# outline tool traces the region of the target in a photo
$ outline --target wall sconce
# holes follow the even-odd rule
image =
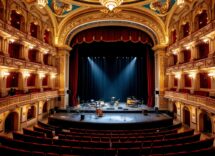
[[[178,51],[174,50],[173,49],[173,53],[172,51],[173,55],[177,55]]]
[[[33,49],[35,46],[36,45],[29,45],[29,49]]]
[[[39,73],[39,78],[42,79],[46,76],[45,75],[44,73]]]
[[[204,43],[208,43],[209,39],[208,38],[204,38],[203,41]]]
[[[3,79],[4,79],[11,74],[7,71],[1,71],[0,74]]]
[[[176,73],[178,74],[175,74],[175,78],[180,79],[181,78],[181,74],[180,73]]]
[[[215,72],[212,72],[207,75],[210,76],[213,80],[215,77]]]
[[[44,54],[48,54],[48,52],[50,51],[46,50],[45,49]]]
[[[24,72],[23,73],[23,77],[26,78],[30,77],[30,73],[26,71]]]
[[[195,79],[196,75],[196,73],[191,73],[188,75],[191,79]]]
[[[15,41],[15,39],[14,38],[10,38],[9,41],[10,43],[14,43]]]
[[[55,74],[51,74],[51,79],[55,79],[56,78],[56,74],[54,73]]]

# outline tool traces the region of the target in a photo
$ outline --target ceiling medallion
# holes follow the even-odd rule
[[[115,8],[119,6],[123,3],[123,0],[99,0],[101,4],[107,8],[111,11]]]

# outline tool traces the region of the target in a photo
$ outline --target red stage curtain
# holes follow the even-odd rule
[[[150,37],[145,32],[135,29],[124,27],[95,27],[97,28],[88,29],[81,32],[74,37],[71,43],[71,47],[73,47],[78,44],[80,44],[84,42],[86,43],[99,42],[115,42],[120,41],[127,42],[129,41],[135,43],[142,42],[140,43],[147,44],[153,46],[153,42]],[[71,57],[70,64],[70,84],[71,94],[69,97],[70,105],[74,105],[73,106],[77,104],[77,100],[78,78],[78,49],[74,50],[73,50],[71,55],[74,55]],[[147,72],[148,84],[148,106],[152,107],[154,104],[154,97],[153,99],[154,91],[154,66],[153,68],[154,62],[151,60],[146,59],[148,60],[147,64],[148,74]],[[147,53],[147,57],[151,59],[151,55],[149,55],[150,50],[148,50]]]
[[[152,55],[150,55],[151,50],[150,52],[149,48],[147,48],[146,55],[146,59],[147,73],[148,87],[147,85],[148,89],[148,95],[147,106],[152,107],[154,106],[154,62],[152,60],[154,59],[151,57],[155,57]]]
[[[208,75],[208,73],[200,73],[200,88],[209,88],[207,89],[211,88],[211,79]]]
[[[10,75],[7,76],[6,83],[6,88],[18,87],[18,79],[19,73],[15,72],[11,72]]]
[[[70,105],[74,106],[77,105],[77,99],[78,83],[78,48],[76,48],[75,51],[74,51],[71,53],[72,57],[71,57],[72,59],[70,61],[70,87],[71,91],[69,93],[69,101]]]
[[[105,42],[114,42],[121,41],[126,42],[130,41],[135,43],[140,42],[145,44],[146,43],[152,45],[153,43],[150,37],[145,33],[139,30],[126,28],[122,27],[115,27],[114,29],[111,27],[108,27],[104,28],[94,28],[86,30],[81,32],[77,35],[74,38],[71,45],[73,47],[74,45],[84,43],[82,42],[88,43],[104,41]]]

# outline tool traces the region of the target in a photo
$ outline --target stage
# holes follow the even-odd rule
[[[167,114],[156,111],[152,108],[147,107],[146,105],[128,106],[124,103],[120,103],[117,105],[105,105],[101,107],[103,114],[101,117],[97,116],[95,107],[89,107],[89,105],[83,104],[80,106],[75,108],[59,109],[58,113],[54,114],[49,117],[49,123],[56,126],[60,125],[66,128],[74,127],[79,128],[89,128],[91,129],[96,127],[96,129],[128,129],[151,128],[172,125],[173,121],[172,117],[168,116]]]

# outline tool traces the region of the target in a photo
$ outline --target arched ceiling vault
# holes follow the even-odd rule
[[[47,11],[53,24],[55,40],[55,44],[59,46],[63,45],[68,43],[74,35],[83,30],[92,27],[109,25],[114,26],[118,25],[122,26],[126,26],[136,28],[144,31],[149,34],[152,38],[155,44],[162,45],[168,45],[168,28],[172,17],[175,11],[179,8],[176,4],[176,0],[125,0],[121,5],[111,12],[109,11],[99,3],[99,0],[48,0],[48,5],[42,9]],[[32,5],[37,5],[36,0],[22,0]]]

